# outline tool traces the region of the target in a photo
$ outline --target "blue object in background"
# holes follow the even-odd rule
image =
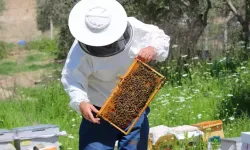
[[[209,142],[216,142],[214,141],[218,142],[221,142],[220,136],[214,136],[210,138],[209,137]]]
[[[18,43],[18,45],[22,45],[22,46],[26,45],[26,41],[24,40],[20,40]]]

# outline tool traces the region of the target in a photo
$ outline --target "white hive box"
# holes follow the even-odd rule
[[[59,150],[58,138],[59,128],[58,126],[49,124],[47,124],[43,125],[31,126],[17,128],[13,129],[16,133],[14,144],[17,149],[18,150],[33,150],[36,146],[38,150],[39,149],[51,147],[50,150]]]
[[[241,150],[242,142],[241,143],[241,138],[239,137],[235,138],[227,138],[221,139],[221,149],[224,150]]]
[[[7,146],[13,142],[14,133],[12,131],[5,129],[0,129],[0,150],[4,150]]]
[[[242,131],[241,136],[242,143],[249,144],[250,146],[250,132],[243,132]]]
[[[250,132],[242,132],[241,135],[242,146],[242,150],[250,150]]]

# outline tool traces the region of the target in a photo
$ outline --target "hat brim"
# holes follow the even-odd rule
[[[120,3],[115,0],[81,0],[81,1],[77,3],[71,11],[69,17],[68,23],[71,34],[79,41],[87,45],[94,46],[103,46],[108,45],[114,42],[120,38],[126,30],[128,22],[126,12]],[[94,7],[98,7],[99,6],[105,8],[110,12],[111,18],[110,24],[104,31],[97,33],[92,32],[88,28],[85,23],[85,17],[89,10]]]

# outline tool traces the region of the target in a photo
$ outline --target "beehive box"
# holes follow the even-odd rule
[[[59,127],[55,125],[46,124],[42,125],[44,124],[40,125],[23,127],[21,127],[13,129],[14,132],[15,130],[16,135],[15,139],[14,144],[17,149],[18,150],[24,150],[37,148],[38,149],[45,148],[43,149],[48,149],[49,146],[51,150],[59,150],[58,140],[58,136],[55,135],[59,133]]]
[[[221,139],[221,149],[224,150],[241,150],[242,142],[241,143],[241,138],[239,137],[235,138],[227,138]]]
[[[5,129],[0,129],[0,150],[4,150],[6,146],[7,148],[8,144],[11,144],[13,140],[14,134],[12,131]]]
[[[217,120],[213,121],[208,121],[195,124],[192,125],[195,126],[199,128],[203,133],[204,131],[203,139],[204,141],[208,141],[209,138],[213,136],[220,136],[220,138],[224,138],[223,125],[222,121],[220,120]]]
[[[97,117],[101,116],[105,120],[122,132],[127,135],[132,129],[140,117],[152,100],[155,95],[158,91],[164,84],[167,79],[162,75],[143,62],[137,59],[135,59],[124,76],[122,77],[120,81],[107,100],[97,115]]]

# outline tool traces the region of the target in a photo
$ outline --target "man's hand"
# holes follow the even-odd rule
[[[156,49],[154,47],[150,46],[148,46],[148,47],[141,49],[138,55],[137,54],[137,58],[145,62],[149,62],[150,61],[155,57],[156,53]]]
[[[100,124],[100,118],[95,118],[92,113],[93,112],[98,113],[98,110],[91,104],[87,102],[81,102],[80,105],[80,109],[83,116],[83,117],[91,122],[95,123]]]

